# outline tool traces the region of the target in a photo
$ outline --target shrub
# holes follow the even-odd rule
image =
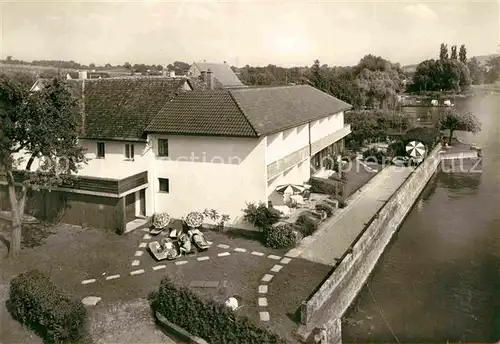
[[[371,158],[371,162],[375,160],[378,164],[385,164],[387,159],[387,153],[383,151],[376,148],[372,147],[363,152],[363,157],[364,159]]]
[[[295,231],[295,227],[289,223],[280,223],[273,226],[266,231],[266,238],[265,245],[268,247],[277,249],[290,248],[294,247],[297,242],[297,236]]]
[[[244,216],[245,221],[246,221],[263,230],[265,230],[271,226],[279,221],[280,217],[280,212],[277,210],[271,207],[268,208],[265,204],[261,202],[257,207],[254,203],[248,203],[247,208],[243,210]]]
[[[30,328],[48,343],[75,342],[79,341],[84,335],[87,314],[86,310],[81,302],[73,299],[60,289],[55,286],[48,276],[37,270],[33,270],[26,273],[21,274],[12,280],[10,286],[10,291],[8,303],[8,309],[14,319]]]
[[[320,202],[315,205],[315,209],[319,211],[324,211],[326,212],[328,217],[332,216],[334,211],[333,207],[332,207],[324,202]]]
[[[301,214],[297,219],[295,224],[296,224],[300,231],[303,236],[309,236],[313,234],[318,228],[319,224],[319,220],[309,215],[305,214]]]
[[[162,281],[153,301],[152,306],[153,310],[160,313],[169,321],[181,327],[191,334],[200,337],[212,344],[241,343],[285,344],[286,342],[275,334],[250,322],[246,317],[239,317],[225,305],[211,300],[205,300],[187,288],[183,287],[178,287],[166,276]]]

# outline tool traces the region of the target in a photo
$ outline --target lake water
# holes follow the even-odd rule
[[[483,149],[482,173],[447,173],[439,171],[434,175],[398,232],[390,243],[364,287],[344,318],[343,339],[344,343],[363,342],[441,342],[495,342],[500,340],[500,94],[484,94],[456,100],[457,111],[472,111],[482,123],[482,131],[476,135],[468,133],[458,133],[458,138],[463,142],[476,144]],[[407,108],[404,110],[419,118],[421,122],[432,122],[440,108]]]

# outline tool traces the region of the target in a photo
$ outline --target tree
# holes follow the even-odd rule
[[[455,45],[454,44],[451,48],[451,58],[452,60],[456,60],[458,59],[457,52],[457,46]]]
[[[465,45],[462,44],[460,47],[459,54],[459,61],[465,64],[467,64],[467,51]]]
[[[439,58],[441,60],[447,60],[449,58],[448,53],[448,48],[446,44],[442,43],[441,42]]]
[[[131,69],[132,66],[131,65],[129,62],[125,62],[123,66],[123,67],[127,69]]]
[[[500,56],[495,56],[497,57],[491,57],[486,63],[489,69],[486,74],[485,78],[487,83],[494,83],[499,79],[500,75]]]
[[[90,63],[89,66],[90,69],[95,69],[96,67],[95,63]]]
[[[8,63],[12,62],[13,57],[11,56],[7,56],[6,58],[6,62],[10,62]]]
[[[109,63],[106,63],[105,66],[106,68],[110,68],[113,66]]]
[[[484,83],[485,73],[486,75],[486,70],[484,66],[476,59],[478,58],[472,57],[467,63],[467,65],[470,72],[471,83],[474,85],[479,85]]]
[[[455,131],[463,131],[475,133],[479,132],[481,129],[481,124],[474,115],[470,112],[464,113],[460,113],[453,109],[447,109],[438,119],[436,126],[437,130],[449,130],[449,144],[453,143],[452,142],[453,135]]]
[[[0,166],[8,184],[8,191],[12,214],[12,234],[9,251],[9,257],[16,257],[20,251],[22,223],[28,190],[50,189],[63,183],[70,183],[73,179],[71,175],[78,170],[79,164],[86,161],[83,148],[77,146],[79,130],[79,109],[78,104],[63,81],[58,79],[53,79],[41,90],[33,93],[29,92],[32,83],[24,77],[0,75],[0,118],[2,125],[0,129]],[[22,184],[18,185],[14,176],[21,172]],[[34,170],[33,165],[35,161],[42,162],[38,169]],[[27,157],[28,161],[25,165],[23,157]]]
[[[320,62],[319,60],[315,60],[313,65],[311,68],[311,80],[316,88],[323,90],[327,89],[327,83],[325,78],[323,74],[325,72],[324,71],[321,67]]]

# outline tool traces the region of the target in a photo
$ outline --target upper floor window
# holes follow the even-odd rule
[[[127,160],[134,160],[134,144],[125,144],[125,156]]]
[[[104,158],[105,156],[105,143],[103,142],[97,142],[97,158]]]
[[[158,156],[167,157],[168,157],[169,153],[168,144],[168,140],[166,139],[158,139]]]

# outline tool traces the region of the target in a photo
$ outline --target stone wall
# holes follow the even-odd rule
[[[355,244],[351,246],[351,250],[338,265],[316,293],[307,301],[302,303],[301,312],[301,320],[302,324],[298,332],[299,336],[305,341],[316,327],[325,326],[328,332],[329,344],[341,342],[341,332],[340,319],[352,302],[364,284],[393,235],[402,223],[418,197],[431,177],[435,172],[441,160],[440,153],[441,145],[438,145],[421,165],[417,167],[374,217],[372,221]]]

